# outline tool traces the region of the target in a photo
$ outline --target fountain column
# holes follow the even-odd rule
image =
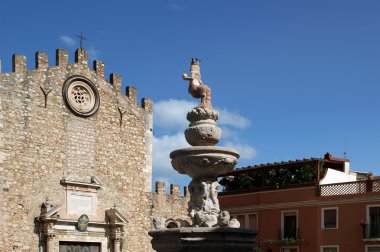
[[[219,183],[217,177],[232,170],[236,164],[240,154],[232,149],[213,145],[218,143],[221,137],[221,130],[216,123],[219,117],[218,113],[213,110],[211,103],[211,89],[201,81],[199,59],[193,59],[190,67],[191,77],[183,73],[182,78],[189,82],[188,92],[195,98],[201,98],[200,104],[187,113],[187,119],[190,123],[185,132],[185,138],[192,147],[174,150],[170,155],[173,168],[180,173],[190,176],[192,180],[189,185],[190,198],[188,212],[193,224],[189,227],[167,228],[163,220],[155,219],[156,230],[150,231],[149,235],[153,237],[152,244],[153,248],[160,252],[195,251],[211,251],[215,252],[224,251],[248,252],[253,250],[256,233],[252,230],[239,228],[241,224],[235,219],[231,219],[229,213],[220,209],[218,198]]]
[[[190,123],[189,127],[185,131],[185,137],[189,144],[193,147],[176,150],[171,153],[172,165],[179,173],[188,175],[193,178],[188,187],[190,194],[189,208],[188,210],[193,222],[193,226],[200,227],[222,227],[226,226],[238,228],[240,226],[237,220],[230,220],[228,212],[220,210],[218,198],[219,183],[217,181],[218,176],[232,170],[236,164],[239,157],[238,152],[228,148],[213,146],[220,141],[221,134],[221,130],[216,123],[220,115],[210,107],[203,107],[199,106],[194,108],[187,114],[187,118]]]

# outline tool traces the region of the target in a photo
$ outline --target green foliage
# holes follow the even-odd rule
[[[324,178],[323,177],[325,174],[327,168],[325,167],[324,162],[321,162],[320,165],[320,178]]]
[[[246,174],[242,174],[236,178],[236,182],[240,189],[245,189],[253,187],[253,178],[252,178],[248,175]]]
[[[254,247],[253,252],[262,252],[263,251],[261,247],[261,240],[259,240],[257,246],[258,247]]]
[[[277,245],[277,244],[282,246],[285,245],[292,245],[299,244],[305,241],[301,238],[282,238],[280,239],[267,239],[263,241],[265,244],[270,245]]]
[[[303,184],[315,182],[316,178],[317,165],[309,165],[287,168],[281,168],[263,169],[252,171],[249,173],[243,173],[234,177],[233,181],[229,183],[227,187],[227,191],[236,190],[255,188],[270,187],[280,188],[289,185]]]

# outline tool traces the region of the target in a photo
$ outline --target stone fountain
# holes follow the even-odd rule
[[[221,130],[216,123],[219,117],[218,113],[213,110],[211,102],[211,89],[202,82],[200,72],[200,61],[193,58],[190,67],[191,77],[183,73],[182,78],[189,82],[188,92],[195,98],[201,98],[200,104],[187,113],[187,119],[190,123],[185,132],[185,138],[192,147],[175,150],[170,154],[173,168],[180,173],[189,175],[192,179],[189,185],[190,198],[188,212],[193,225],[182,225],[178,222],[173,224],[173,219],[166,220],[157,218],[154,220],[156,229],[149,232],[152,238],[152,246],[157,252],[202,251],[234,251],[238,252],[253,251],[255,232],[249,229],[240,229],[240,224],[236,219],[230,218],[230,214],[226,211],[222,211],[219,206],[218,195],[219,185],[217,177],[232,170],[236,164],[240,154],[233,149],[215,146],[221,138]]]

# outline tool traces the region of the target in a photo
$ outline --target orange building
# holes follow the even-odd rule
[[[327,153],[323,158],[315,158],[251,166],[235,170],[224,177],[220,182],[224,186],[224,190],[219,197],[221,207],[228,211],[240,221],[242,227],[256,229],[258,233],[256,240],[257,247],[255,251],[271,252],[380,252],[380,180],[368,173],[349,171],[349,159],[336,158]]]

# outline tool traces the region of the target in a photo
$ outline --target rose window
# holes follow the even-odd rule
[[[80,104],[83,103],[87,102],[91,99],[90,98],[86,89],[85,89],[82,87],[78,86],[74,88],[73,92],[72,96],[73,95],[75,102]]]
[[[78,77],[73,77],[66,81],[63,92],[66,100],[66,102],[70,109],[75,113],[82,116],[88,116],[94,114],[99,106],[99,98],[96,87],[87,79]]]

